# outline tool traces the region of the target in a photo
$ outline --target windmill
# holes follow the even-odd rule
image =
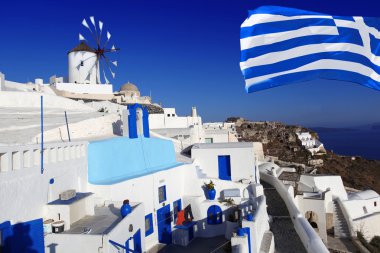
[[[116,78],[115,77],[115,73],[113,69],[118,65],[117,61],[110,58],[115,52],[119,51],[119,48],[116,48],[114,44],[110,47],[111,32],[107,31],[104,37],[103,30],[103,22],[99,20],[96,20],[92,15],[89,19],[90,23],[86,18],[82,20],[82,25],[87,28],[86,33],[91,35],[90,40],[81,35],[85,33],[79,33],[79,39],[81,44],[77,46],[77,50],[73,49],[72,51],[84,51],[92,53],[84,58],[84,54],[82,54],[83,59],[76,63],[76,67],[78,71],[81,71],[81,67],[83,69],[81,74],[78,76],[82,76],[84,80],[89,81],[91,80],[91,75],[95,74],[95,80],[97,84],[102,83],[102,79],[106,84],[110,84],[109,79],[107,76],[111,75],[112,79]],[[85,67],[84,66],[85,62],[90,64]]]

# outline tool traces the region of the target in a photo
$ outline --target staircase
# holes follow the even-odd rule
[[[334,231],[334,237],[339,238],[347,238],[351,236],[349,228],[344,216],[341,208],[339,204],[335,199],[333,202],[333,209],[334,215],[333,213]]]
[[[198,178],[207,178],[207,174],[205,174],[201,168],[199,167],[201,166],[196,166],[196,170]]]

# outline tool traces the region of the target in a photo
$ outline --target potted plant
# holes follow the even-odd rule
[[[207,196],[209,200],[214,200],[216,195],[215,186],[211,179],[209,183],[204,183],[205,189],[206,187]]]

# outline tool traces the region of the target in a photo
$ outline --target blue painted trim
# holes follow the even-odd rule
[[[166,185],[162,185],[164,186],[160,186],[158,189],[159,204],[160,203],[165,202],[167,200],[166,191]],[[161,189],[163,189],[164,197],[161,201],[160,197],[160,193]]]
[[[222,224],[222,211],[219,205],[213,205],[209,207],[207,211],[207,224],[212,225]]]
[[[45,252],[44,239],[43,227],[43,223],[42,219],[38,219],[25,222],[21,222],[13,225],[8,221],[0,224],[0,229],[2,232],[1,239],[4,244],[4,246],[1,252],[14,253],[26,252],[43,253]]]
[[[141,236],[141,231],[139,228],[133,236],[133,248],[134,246],[133,252],[136,253],[142,253],[142,249]]]
[[[250,232],[250,228],[248,227],[244,227],[246,228],[241,228],[243,229],[245,234],[247,234],[248,242],[249,249],[249,253],[251,253],[251,243]]]
[[[149,225],[150,223],[149,229],[145,231],[145,235],[146,237],[153,233],[154,231],[153,220],[153,216],[151,212],[150,214],[146,215],[145,218],[145,223],[148,218],[149,221]]]
[[[218,162],[219,174],[219,178],[223,180],[231,180],[231,166],[230,155],[221,155],[219,156],[218,157]]]
[[[136,117],[137,109],[139,108],[141,109],[143,113],[142,117],[143,129],[143,136],[147,138],[151,137],[150,136],[149,121],[149,113],[147,108],[145,108],[140,104],[135,103],[137,104],[129,105],[128,106],[129,114],[128,118],[129,138],[138,138],[137,125],[137,115]]]

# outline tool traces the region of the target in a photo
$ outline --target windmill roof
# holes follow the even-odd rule
[[[83,41],[81,41],[78,45],[69,51],[68,53],[75,52],[84,51],[96,53],[94,52],[96,51],[89,46]]]

